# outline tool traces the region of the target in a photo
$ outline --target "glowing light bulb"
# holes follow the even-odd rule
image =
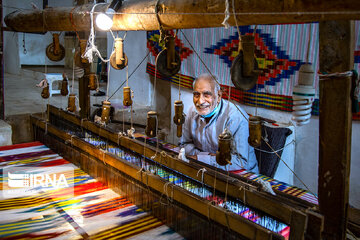
[[[96,19],[96,23],[97,27],[101,29],[102,30],[106,31],[110,30],[113,24],[113,16],[115,12],[115,10],[109,7],[105,13],[101,13],[97,15]]]

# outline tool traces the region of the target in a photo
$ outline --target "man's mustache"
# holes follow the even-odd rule
[[[196,104],[196,107],[201,109],[205,108],[210,107],[210,104]]]

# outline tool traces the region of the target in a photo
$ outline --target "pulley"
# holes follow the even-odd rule
[[[125,41],[121,38],[116,38],[115,41],[115,51],[111,54],[110,58],[110,62],[111,66],[115,69],[120,70],[124,68],[128,65],[128,59],[125,53],[124,52],[124,46],[123,41]]]
[[[158,54],[156,65],[157,69],[162,75],[166,77],[170,77],[174,75],[179,72],[181,65],[181,60],[179,55],[175,50],[175,37],[170,35],[169,35],[165,37],[165,49]]]
[[[231,164],[231,158],[232,144],[233,138],[231,132],[227,129],[225,129],[218,137],[218,150],[216,153],[216,161],[220,166],[224,166],[228,164]]]
[[[68,99],[68,104],[67,111],[71,112],[75,112],[76,110],[76,106],[75,102],[76,98],[75,94],[71,94],[73,93],[69,94]]]
[[[88,86],[90,90],[96,90],[98,89],[98,85],[96,79],[97,81],[96,77],[97,78],[96,74],[92,72],[93,73],[89,73],[88,77],[89,81],[89,85]]]
[[[151,137],[156,137],[157,133],[157,112],[155,111],[149,111],[147,115],[147,122],[145,132],[147,136],[153,138]]]
[[[262,129],[262,127],[261,118],[257,116],[250,116],[249,119],[249,136],[248,141],[249,145],[253,146],[254,147],[259,147],[261,143]]]
[[[241,37],[241,41],[239,45],[239,53],[237,57],[233,61],[230,71],[231,75],[231,79],[236,88],[246,91],[251,89],[255,86],[258,79],[258,75],[260,71],[258,69],[258,65],[256,60],[254,56],[255,51],[254,36],[250,35],[246,35]]]
[[[46,56],[52,61],[56,61],[54,62],[61,61],[65,56],[65,50],[63,46],[59,43],[59,34],[55,33],[54,35],[53,33],[53,42],[47,46],[46,51]]]
[[[87,44],[87,40],[85,39],[81,39],[79,40],[80,44],[80,49],[76,50],[75,53],[74,57],[75,65],[80,68],[86,68],[89,64],[88,60],[87,59],[82,57],[85,52]]]
[[[182,124],[183,124],[185,120],[185,116],[183,112],[183,102],[179,100],[176,100],[174,104],[174,108],[175,114],[173,120],[174,122],[177,126],[177,137],[179,137],[179,139],[182,135]]]
[[[62,96],[67,96],[69,92],[68,89],[68,81],[67,77],[63,74],[63,79],[61,83],[61,90],[60,92]]]
[[[128,87],[124,87],[123,90],[123,97],[124,97],[123,101],[123,105],[126,106],[131,106],[132,104],[131,90],[130,87],[126,86]]]
[[[106,124],[108,123],[110,119],[110,115],[111,105],[110,101],[105,100],[104,102],[103,100],[102,108],[101,117],[101,121],[105,123]]]

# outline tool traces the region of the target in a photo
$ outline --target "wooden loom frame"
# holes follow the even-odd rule
[[[228,195],[238,199],[250,206],[260,210],[276,218],[290,226],[290,239],[320,239],[321,234],[323,227],[323,218],[316,210],[318,206],[286,194],[280,194],[273,196],[261,190],[259,184],[233,174],[229,180],[227,174],[216,172],[211,168],[207,168],[203,178],[205,184],[213,187],[215,178],[216,178],[216,189],[223,192],[228,181]],[[82,128],[90,131],[118,145],[139,153],[149,158],[156,155],[153,160],[174,170],[178,171],[191,178],[198,179],[197,172],[205,166],[197,163],[190,164],[180,160],[170,152],[159,154],[156,153],[156,148],[148,145],[144,148],[144,143],[137,140],[122,136],[109,129],[70,113],[49,105],[48,108],[50,118],[53,116],[58,117]],[[205,201],[196,196],[188,197],[181,188],[173,186],[174,200],[183,203],[187,206],[195,210],[202,215],[218,223],[231,229],[249,239],[281,239],[282,237],[246,219],[237,219],[242,217],[215,206],[209,208],[209,204]],[[31,122],[33,126],[41,128],[54,135],[66,142],[71,142],[72,146],[78,148],[105,163],[123,172],[146,185],[159,192],[163,192],[164,185],[166,181],[155,175],[143,172],[139,173],[139,167],[118,158],[101,150],[77,137],[64,132],[38,117],[32,115]]]

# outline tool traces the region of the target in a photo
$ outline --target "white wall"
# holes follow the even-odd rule
[[[128,58],[128,72],[129,76],[135,69],[146,55],[148,51],[146,44],[146,31],[128,31],[124,41],[124,51]],[[134,91],[134,97],[133,101],[135,106],[149,106],[150,104],[152,89],[152,84],[150,83],[149,76],[146,72],[146,68],[147,58],[129,79],[129,85],[132,91]],[[126,68],[120,70],[116,70],[111,67],[110,72],[109,97],[110,97],[126,79]],[[122,105],[123,93],[123,88],[121,87],[110,100],[112,103],[117,100],[118,106]],[[114,48],[113,47],[113,39],[110,33],[108,33],[108,43],[107,41],[108,57],[109,57]],[[118,36],[122,38],[125,36],[125,32],[119,31]],[[126,82],[125,84],[122,86],[126,86]]]

